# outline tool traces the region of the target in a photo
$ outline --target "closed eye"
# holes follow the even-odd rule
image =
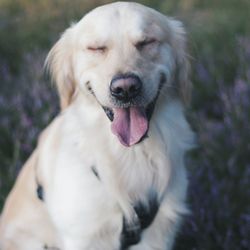
[[[157,42],[157,40],[153,38],[149,39],[147,39],[140,41],[135,44],[135,47],[139,50],[141,50],[145,47],[149,45],[151,45]]]
[[[103,46],[96,46],[98,47],[94,46],[88,46],[87,49],[88,50],[92,52],[97,52],[104,53],[107,49],[107,47]]]

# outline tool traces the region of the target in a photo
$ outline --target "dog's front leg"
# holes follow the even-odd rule
[[[158,212],[153,222],[142,234],[142,238],[139,244],[130,247],[129,250],[171,250],[174,242],[175,236],[180,224],[182,215],[186,213],[185,205],[181,203],[177,204],[173,204],[169,201],[165,201],[160,207]]]
[[[101,228],[94,231],[90,230],[89,233],[87,226],[83,232],[81,229],[81,233],[77,232],[78,228],[75,228],[66,234],[61,234],[63,241],[63,246],[61,250],[120,250],[120,242],[121,220],[121,213],[114,213],[112,217],[110,216],[106,223],[101,222],[99,226],[98,221],[92,222]],[[72,225],[73,228],[76,225]]]

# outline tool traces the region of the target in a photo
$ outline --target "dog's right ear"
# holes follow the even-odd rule
[[[60,103],[61,109],[65,109],[71,103],[75,90],[76,86],[74,78],[72,63],[73,51],[74,47],[73,45],[73,41],[72,28],[68,28],[63,34],[57,43],[53,47],[50,51],[46,59],[45,64],[46,69],[50,74],[54,83],[56,84],[58,91],[60,99]]]

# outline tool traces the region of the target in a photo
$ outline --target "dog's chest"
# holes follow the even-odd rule
[[[126,235],[126,228],[122,231],[122,222],[127,208],[132,207],[141,221],[142,229],[147,227],[152,221],[158,209],[158,202],[161,198],[162,192],[167,182],[167,176],[168,162],[162,151],[162,147],[153,144],[151,139],[149,138],[144,142],[132,148],[126,148],[115,145],[113,141],[106,141],[106,144],[102,143],[102,136],[97,135],[98,141],[85,134],[84,138],[79,136],[62,141],[58,154],[54,156],[53,165],[54,172],[51,176],[50,186],[45,189],[45,202],[48,207],[51,216],[54,222],[63,234],[67,235],[68,228],[74,229],[76,234],[84,232],[96,232],[105,231],[104,235],[114,232],[118,233],[109,237],[120,238],[121,231]],[[44,166],[51,166],[51,161],[44,162]]]
[[[138,147],[134,150],[125,150],[120,153],[110,151],[107,155],[107,153],[103,154],[100,152],[99,159],[96,163],[96,169],[101,182],[102,182],[102,178],[114,178],[113,183],[118,186],[118,188],[123,190],[123,193],[127,193],[130,199],[135,202],[142,200],[148,200],[150,195],[155,194],[160,198],[162,192],[163,186],[166,185],[169,167],[169,163],[166,157],[162,157],[163,153],[158,151],[154,152],[154,148],[148,151],[146,146],[143,145]],[[110,175],[107,175],[106,171],[110,171]],[[104,180],[103,185],[108,182]]]

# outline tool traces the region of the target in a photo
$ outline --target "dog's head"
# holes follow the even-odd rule
[[[86,97],[98,102],[112,122],[112,131],[119,139],[122,144],[130,146],[141,141],[147,133],[150,119],[159,96],[166,99],[171,98],[178,98],[184,102],[188,100],[190,93],[190,84],[188,80],[188,64],[185,46],[185,33],[180,22],[169,18],[152,9],[139,4],[122,2],[110,4],[97,8],[88,14],[81,20],[66,31],[50,52],[47,59],[47,64],[58,87],[62,110],[70,105],[78,94],[87,93]]]

